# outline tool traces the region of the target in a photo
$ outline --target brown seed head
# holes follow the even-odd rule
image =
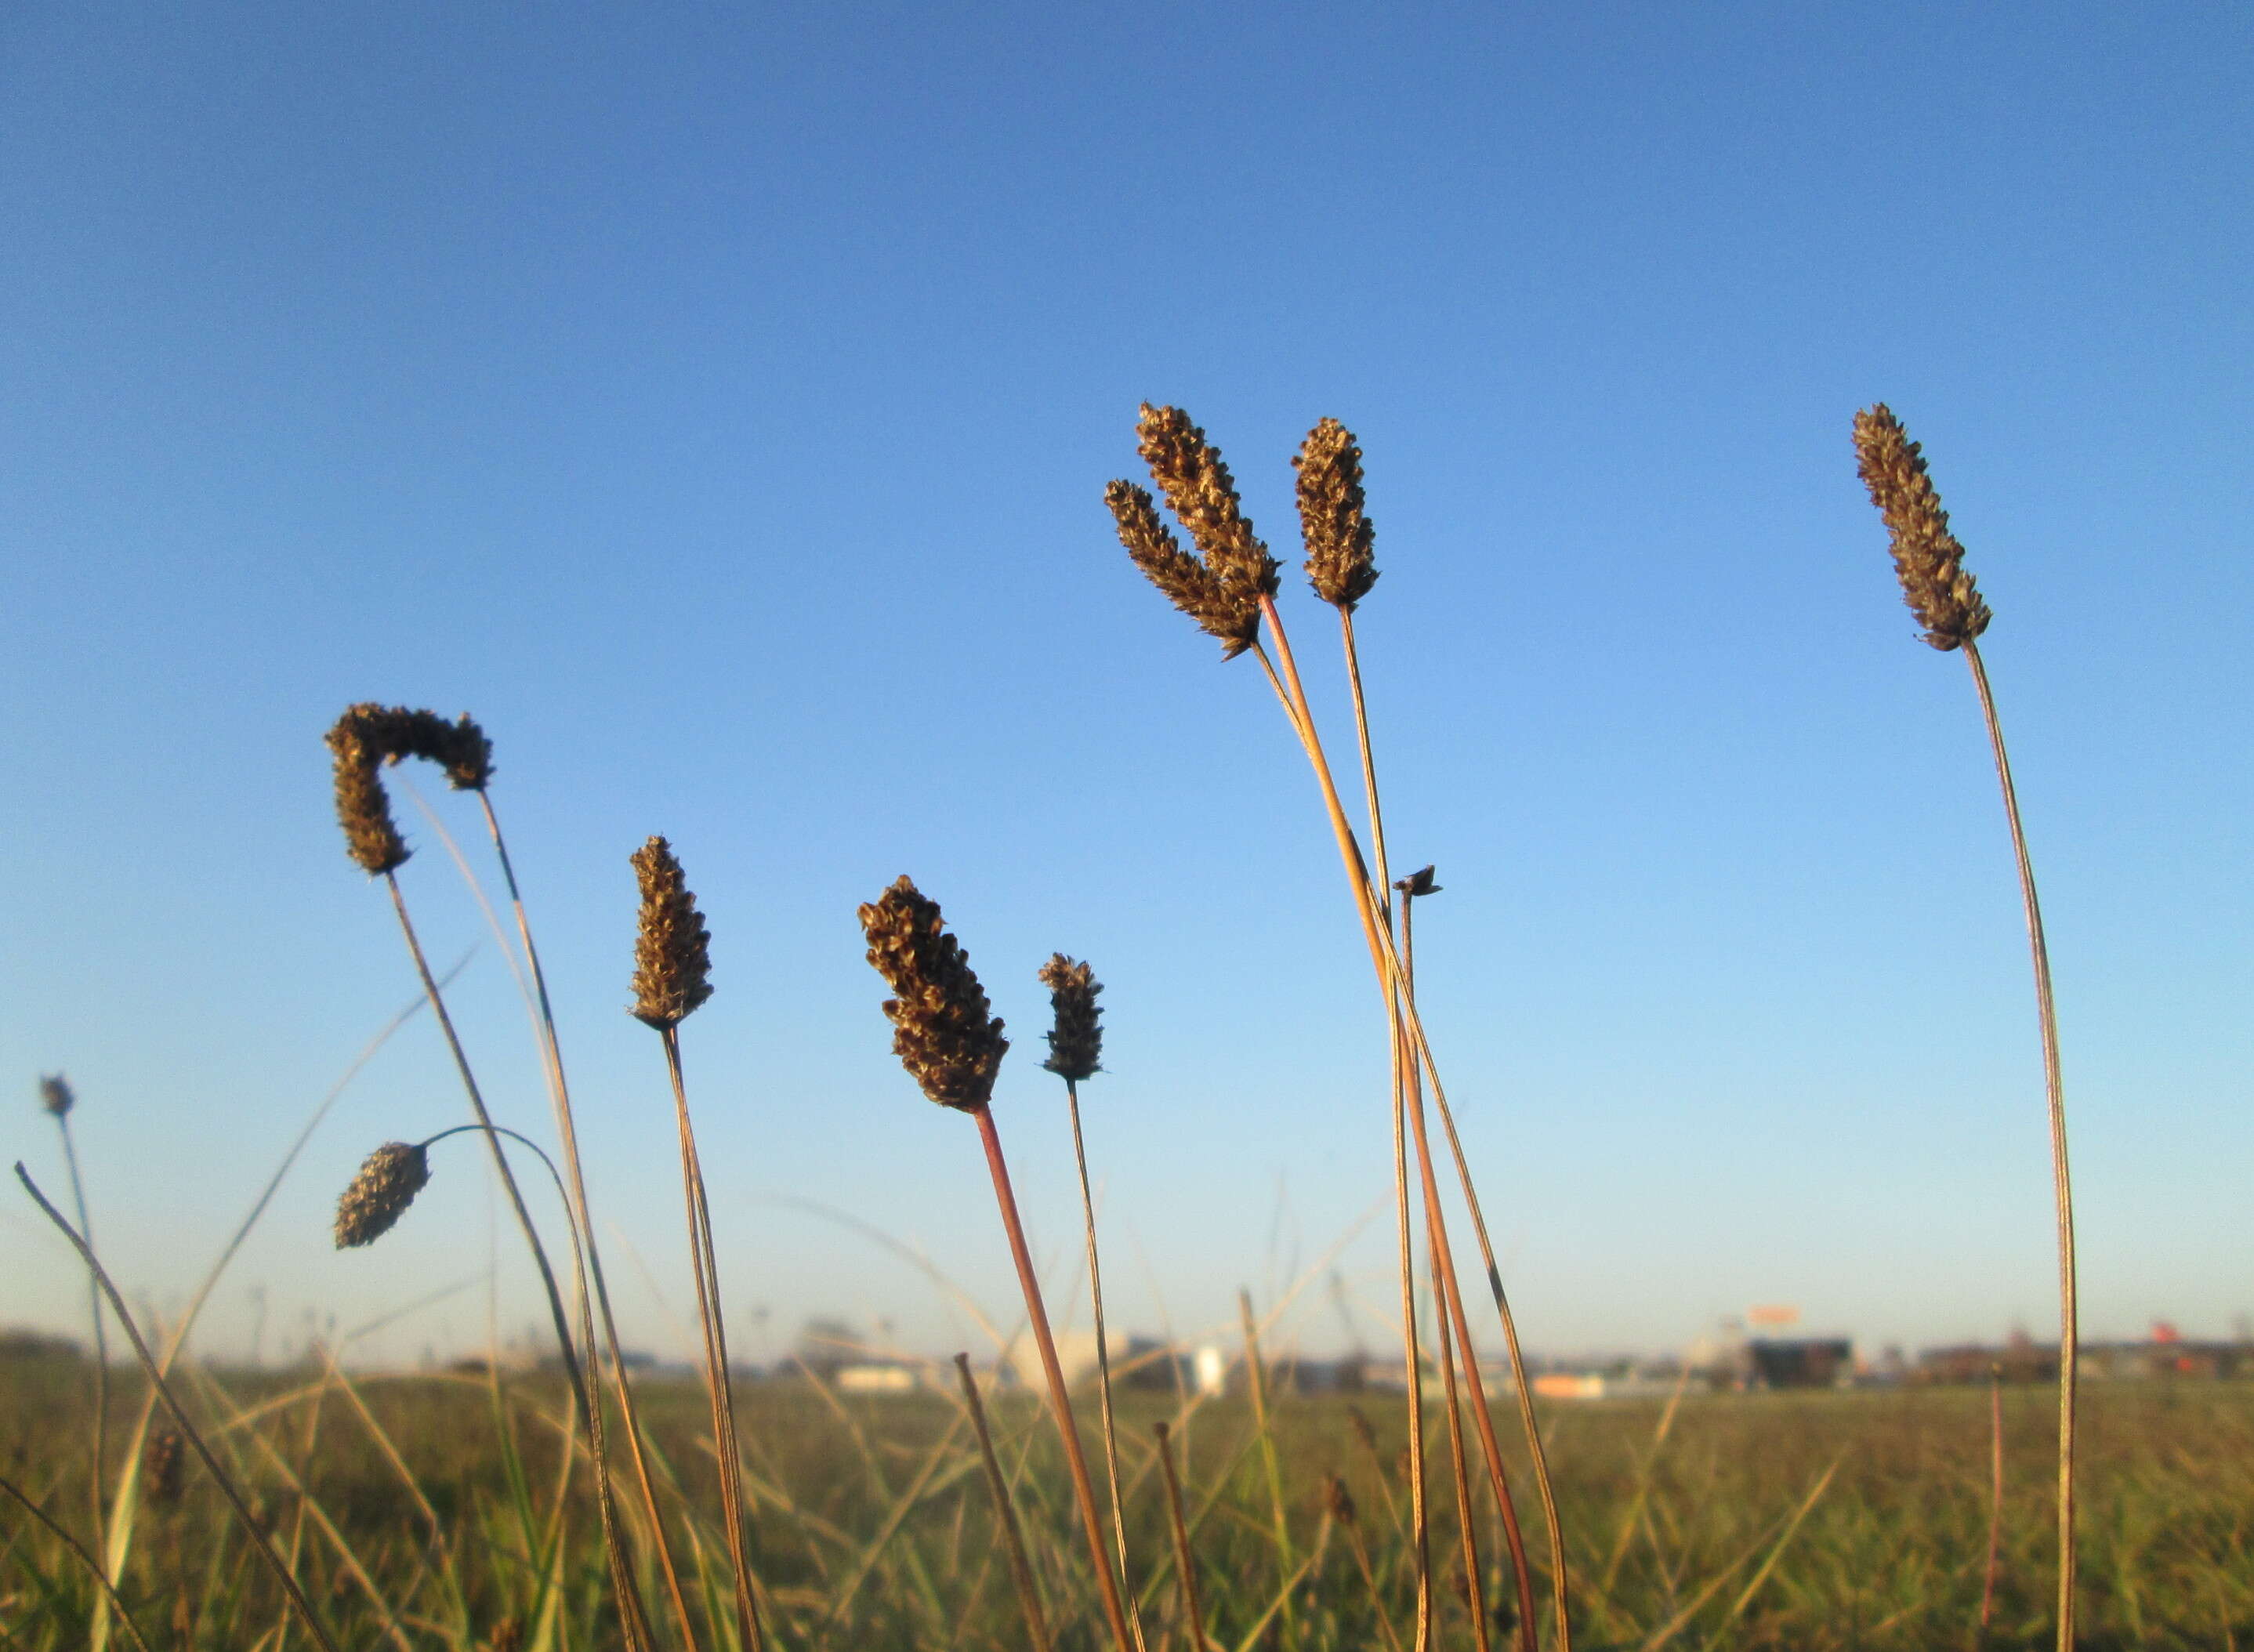
[[[454,790],[484,790],[493,774],[491,742],[466,712],[452,723],[431,711],[368,702],[349,706],[326,738],[334,758],[338,810],[352,858],[373,874],[396,870],[411,853],[395,828],[376,769],[416,757],[439,765]]]
[[[1429,865],[1397,880],[1392,886],[1404,895],[1412,899],[1435,894],[1442,891],[1435,880],[1435,866]]]
[[[524,1637],[524,1628],[522,1618],[509,1616],[500,1620],[491,1632],[485,1643],[485,1652],[521,1652]]]
[[[185,1474],[184,1438],[176,1429],[165,1428],[151,1433],[142,1462],[144,1494],[149,1504],[158,1508],[171,1508],[179,1501],[184,1488]]]
[[[990,1005],[957,940],[945,931],[941,909],[903,875],[874,902],[858,908],[868,944],[867,958],[897,996],[883,1004],[884,1012],[896,1026],[892,1049],[930,1101],[976,1113],[987,1105],[1008,1041],[1002,1037],[1004,1022],[990,1016]]]
[[[1324,1507],[1329,1516],[1341,1525],[1351,1528],[1356,1525],[1358,1518],[1357,1508],[1346,1482],[1335,1474],[1325,1476],[1323,1489]]]
[[[336,810],[346,838],[348,855],[372,875],[386,873],[402,864],[411,853],[392,821],[385,792],[376,773],[387,755],[388,726],[383,708],[365,704],[348,708],[326,738],[333,759]]]
[[[1054,1027],[1046,1036],[1051,1053],[1044,1068],[1074,1082],[1088,1079],[1100,1070],[1102,1037],[1101,1008],[1095,1000],[1103,989],[1093,977],[1090,966],[1059,953],[1040,969],[1038,978],[1051,989]]]
[[[1929,480],[1920,444],[1908,439],[1904,427],[1883,402],[1855,415],[1853,431],[1859,472],[1888,529],[1891,550],[1907,602],[1926,629],[1922,639],[1937,650],[1955,650],[1984,633],[1992,617],[1970,575],[1961,569],[1964,548],[1949,528],[1949,518]]]
[[[1113,514],[1120,538],[1133,562],[1173,605],[1224,645],[1224,659],[1234,657],[1249,648],[1256,638],[1261,615],[1256,599],[1231,592],[1205,563],[1186,552],[1160,519],[1150,493],[1123,480],[1108,484],[1105,500]]]
[[[338,1249],[363,1247],[389,1230],[430,1178],[424,1145],[390,1142],[372,1152],[340,1199],[334,1224],[335,1242]]]
[[[1230,472],[1202,431],[1179,408],[1154,408],[1145,402],[1139,410],[1138,448],[1164,497],[1202,556],[1203,581],[1194,580],[1179,564],[1186,560],[1175,547],[1173,560],[1149,531],[1157,520],[1145,498],[1137,517],[1122,509],[1134,503],[1134,493],[1119,482],[1108,494],[1131,555],[1175,604],[1224,642],[1225,658],[1244,651],[1256,636],[1260,602],[1278,590],[1278,565],[1244,518]]]
[[[1297,493],[1310,583],[1323,600],[1350,612],[1380,578],[1373,561],[1374,526],[1366,516],[1360,451],[1351,432],[1335,419],[1325,418],[1312,430],[1292,463],[1298,472]]]
[[[42,1075],[39,1081],[39,1089],[42,1107],[51,1115],[59,1119],[66,1117],[75,1105],[74,1090],[62,1074]]]
[[[709,932],[685,884],[682,867],[663,836],[653,836],[630,858],[640,887],[640,924],[635,950],[633,1015],[652,1027],[662,1029],[674,1026],[712,996],[709,980]]]

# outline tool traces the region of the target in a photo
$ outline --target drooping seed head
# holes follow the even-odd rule
[[[388,755],[389,726],[385,709],[370,704],[349,707],[326,737],[332,754],[337,814],[346,836],[348,856],[373,876],[396,871],[412,854],[395,826],[377,770]]]
[[[868,942],[867,959],[897,995],[882,1006],[895,1027],[893,1051],[931,1102],[973,1113],[986,1107],[1008,1042],[960,943],[945,930],[941,909],[903,875],[873,903],[860,906],[858,913]]]
[[[1441,892],[1441,887],[1435,880],[1435,866],[1429,865],[1394,882],[1394,888],[1410,899],[1432,895]]]
[[[162,1509],[178,1504],[185,1485],[185,1453],[183,1436],[175,1429],[166,1427],[150,1434],[142,1462],[143,1492],[149,1505]]]
[[[42,1075],[39,1081],[39,1091],[42,1106],[46,1112],[59,1119],[66,1117],[75,1106],[74,1091],[64,1075],[59,1074]]]
[[[1925,628],[1922,639],[1936,650],[1955,650],[1983,634],[1992,618],[1972,578],[1961,566],[1964,550],[1949,528],[1949,519],[1929,480],[1920,444],[1908,438],[1906,430],[1885,403],[1857,413],[1852,428],[1859,472],[1888,529],[1891,550],[1907,602]]]
[[[1101,1008],[1095,1001],[1103,988],[1093,978],[1091,966],[1058,953],[1039,970],[1039,979],[1050,988],[1054,1018],[1054,1028],[1046,1036],[1051,1054],[1043,1067],[1072,1082],[1086,1080],[1100,1070],[1102,1039]]]
[[[340,1200],[333,1228],[337,1249],[365,1247],[390,1229],[430,1178],[425,1146],[390,1141],[370,1154]]]
[[[630,858],[640,887],[640,922],[635,951],[633,1015],[655,1029],[671,1028],[710,998],[709,932],[686,886],[682,867],[663,836],[653,836]]]
[[[1360,451],[1351,432],[1335,419],[1325,418],[1312,430],[1292,463],[1298,473],[1297,494],[1310,584],[1323,600],[1350,612],[1380,578],[1374,565],[1374,526],[1366,516]]]
[[[393,824],[377,768],[413,758],[430,761],[443,768],[452,789],[484,791],[494,772],[491,742],[467,712],[452,723],[429,710],[368,702],[350,705],[326,738],[334,758],[337,806],[351,857],[372,874],[393,871],[412,854]]]

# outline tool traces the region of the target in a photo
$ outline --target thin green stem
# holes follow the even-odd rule
[[[2061,1652],[2070,1652],[2075,1642],[2076,1548],[2076,1455],[2078,1376],[2078,1298],[2074,1222],[2062,1069],[2051,971],[2034,871],[2026,844],[2006,744],[1989,680],[1977,644],[1968,639],[1963,645],[1992,745],[2019,875],[2034,972],[2045,1077],[2054,1183],[2061,1315],[2059,1405],[2057,1645]]]
[[[1172,1460],[1169,1425],[1162,1420],[1153,1424],[1166,1493],[1170,1527],[1176,1553],[1176,1569],[1194,1652],[1207,1652],[1208,1645],[1200,1598],[1196,1586],[1194,1559],[1180,1481]]]

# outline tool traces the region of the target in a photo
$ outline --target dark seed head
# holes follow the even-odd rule
[[[1051,1054],[1044,1063],[1045,1068],[1073,1082],[1088,1079],[1100,1070],[1102,1037],[1101,1008],[1095,1000],[1103,989],[1093,977],[1090,966],[1058,953],[1039,970],[1039,979],[1051,989],[1054,1028],[1046,1035]]]
[[[340,1199],[334,1224],[335,1242],[339,1249],[365,1246],[389,1230],[430,1178],[424,1146],[393,1142],[385,1144],[370,1154]]]
[[[875,901],[858,908],[868,943],[867,958],[897,995],[882,1006],[895,1027],[893,1051],[930,1101],[972,1113],[986,1107],[1008,1042],[961,945],[945,928],[941,909],[903,875]]]

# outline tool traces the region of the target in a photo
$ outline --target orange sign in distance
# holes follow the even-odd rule
[[[1800,1309],[1795,1305],[1755,1305],[1747,1310],[1746,1318],[1750,1324],[1760,1326],[1783,1326],[1796,1323],[1800,1318]]]

